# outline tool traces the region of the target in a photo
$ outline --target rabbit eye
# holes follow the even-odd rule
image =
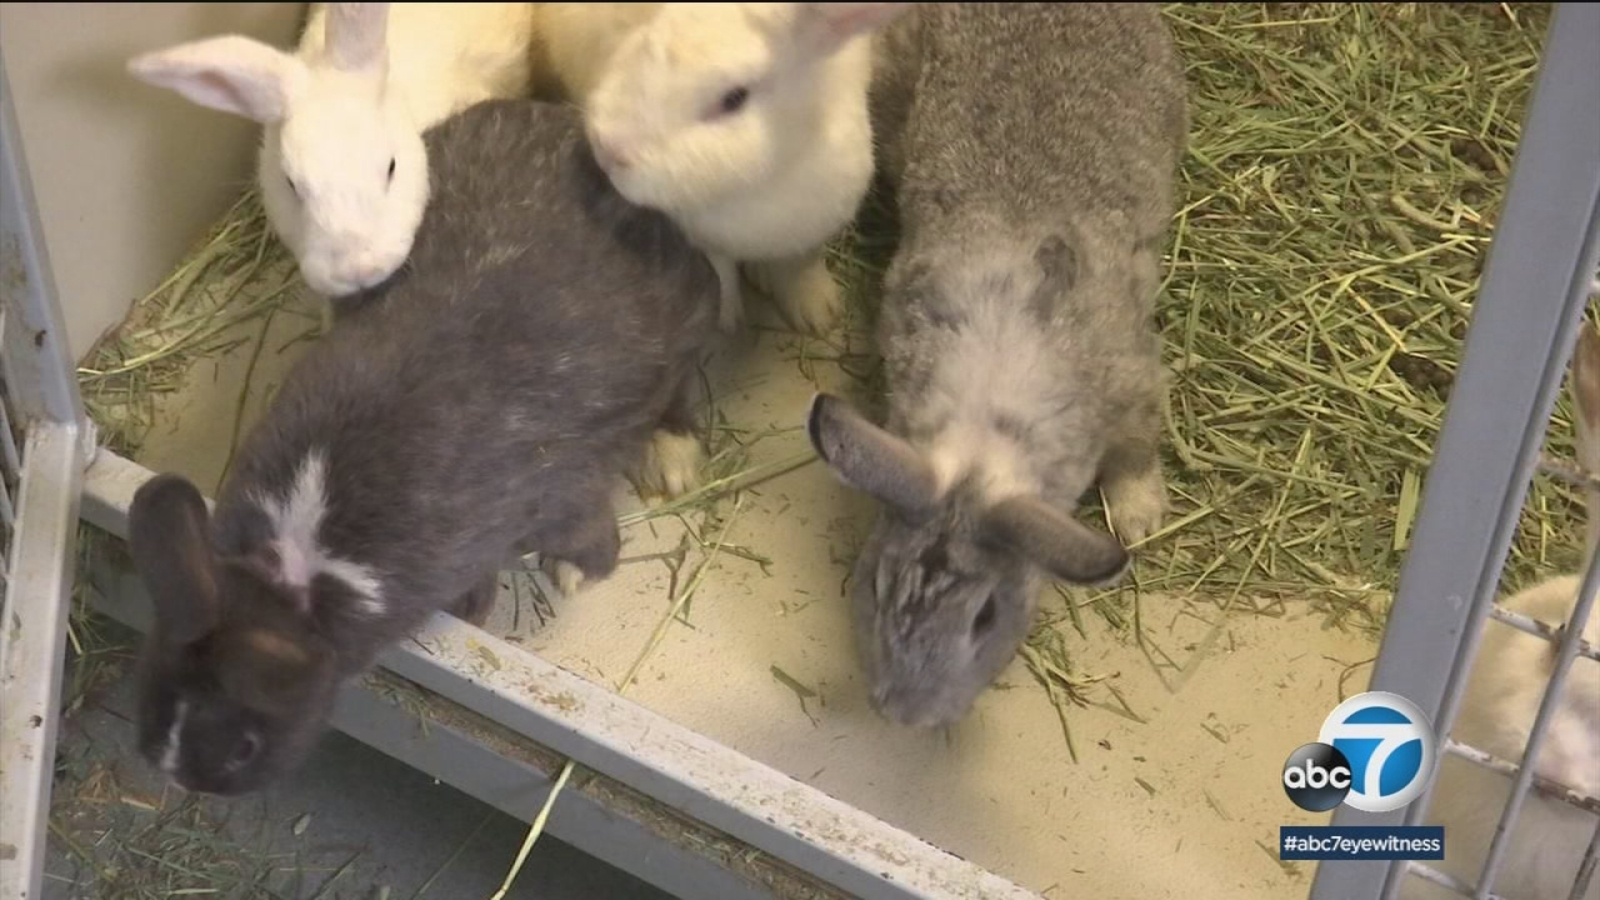
[[[720,102],[720,109],[723,114],[730,114],[736,112],[744,106],[749,96],[749,90],[743,87],[737,87],[723,95]]]
[[[260,752],[262,745],[261,739],[254,732],[246,732],[235,747],[230,755],[226,764],[229,770],[236,770],[250,763]]]
[[[392,184],[392,182],[396,169],[396,161],[392,157],[388,165],[387,174],[388,182]]]
[[[985,602],[974,619],[971,631],[974,639],[980,638],[992,627],[996,614],[995,602],[991,595]]]
[[[291,190],[297,198],[300,198],[300,193],[297,185],[293,178],[285,174],[285,179]]]

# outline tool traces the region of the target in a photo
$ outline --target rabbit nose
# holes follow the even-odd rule
[[[342,280],[368,288],[382,279],[386,273],[386,266],[379,258],[370,254],[362,254],[345,261],[341,268]]]

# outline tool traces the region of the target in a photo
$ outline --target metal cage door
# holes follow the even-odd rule
[[[1536,755],[1562,685],[1580,648],[1583,624],[1594,611],[1600,578],[1600,553],[1584,573],[1566,634],[1552,637],[1496,608],[1502,572],[1590,296],[1597,291],[1596,268],[1600,260],[1600,5],[1563,3],[1556,7],[1464,349],[1425,486],[1414,535],[1368,690],[1392,692],[1413,701],[1432,720],[1441,751],[1483,765],[1483,754],[1450,738],[1486,622],[1492,617],[1555,642],[1557,662],[1523,753]],[[1403,879],[1424,878],[1478,900],[1516,893],[1515,886],[1492,884],[1532,781],[1532,768],[1501,760],[1492,766],[1512,778],[1510,796],[1474,885],[1453,883],[1427,863],[1339,860],[1319,865],[1311,900],[1359,900],[1395,897]],[[1365,813],[1342,807],[1333,818],[1334,826],[1423,825],[1433,790],[1433,784],[1410,805],[1390,813]],[[1600,831],[1593,833],[1571,897],[1582,898],[1585,879],[1594,878]]]
[[[66,634],[75,567],[75,549],[82,478],[94,449],[94,430],[84,414],[66,344],[62,316],[35,205],[4,62],[0,56],[0,302],[0,489],[0,583],[4,592],[0,668],[0,900],[32,900],[41,896]]]

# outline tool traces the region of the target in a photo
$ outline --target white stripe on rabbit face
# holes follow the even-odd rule
[[[180,700],[177,704],[173,720],[168,732],[164,748],[159,761],[159,769],[165,774],[172,776],[176,774],[180,759],[180,741],[181,733],[188,709],[187,702]]]
[[[384,611],[380,581],[369,567],[355,562],[334,557],[318,542],[318,532],[327,511],[326,483],[327,457],[319,448],[307,453],[296,474],[287,497],[280,500],[263,496],[257,498],[257,503],[273,522],[275,538],[273,544],[278,554],[280,569],[277,576],[283,583],[295,588],[308,588],[317,574],[327,574],[340,580],[358,594],[360,608],[368,614],[377,615]]]

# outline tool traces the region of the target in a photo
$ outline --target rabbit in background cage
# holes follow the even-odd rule
[[[713,337],[718,285],[713,267],[665,216],[626,203],[593,161],[576,110],[538,100],[485,100],[428,133],[438,193],[424,220],[406,273],[341,304],[333,329],[297,361],[240,448],[211,514],[196,487],[180,475],[163,474],[139,487],[130,510],[130,546],[157,613],[141,657],[139,744],[143,756],[187,790],[220,794],[248,793],[304,762],[322,732],[339,687],[441,609],[480,624],[491,610],[500,570],[535,550],[569,601],[581,581],[606,578],[617,566],[620,541],[613,499],[624,478],[681,483],[699,446],[693,412],[696,368]]]
[[[1485,629],[1453,733],[1455,740],[1519,764],[1555,662],[1556,645],[1491,619]],[[1508,900],[1569,900],[1582,859],[1600,821],[1600,817],[1530,788],[1492,890]],[[1442,759],[1427,822],[1445,826],[1446,860],[1430,864],[1470,885],[1476,882],[1511,789],[1510,778],[1449,754]],[[1535,773],[1591,798],[1600,798],[1600,662],[1581,656],[1575,658],[1534,767]],[[1586,321],[1577,344],[1569,377],[1579,459],[1588,472],[1600,474],[1600,331]],[[1564,630],[1573,609],[1582,580],[1581,572],[1552,578],[1500,601],[1502,607]],[[1445,900],[1459,895],[1414,876],[1407,876],[1400,895],[1405,900]],[[1585,562],[1596,552],[1600,527],[1600,491],[1587,490]],[[1600,647],[1600,608],[1589,616],[1583,635],[1592,647]],[[1581,898],[1600,900],[1600,873],[1595,874]]]
[[[207,38],[140,55],[129,62],[129,72],[145,82],[175,91],[196,104],[251,119],[263,126],[256,173],[261,200],[271,226],[296,259],[303,280],[316,293],[331,300],[371,288],[392,276],[406,261],[431,194],[424,131],[480,100],[529,94],[535,79],[534,6],[529,3],[314,3],[293,55],[238,34]]]

